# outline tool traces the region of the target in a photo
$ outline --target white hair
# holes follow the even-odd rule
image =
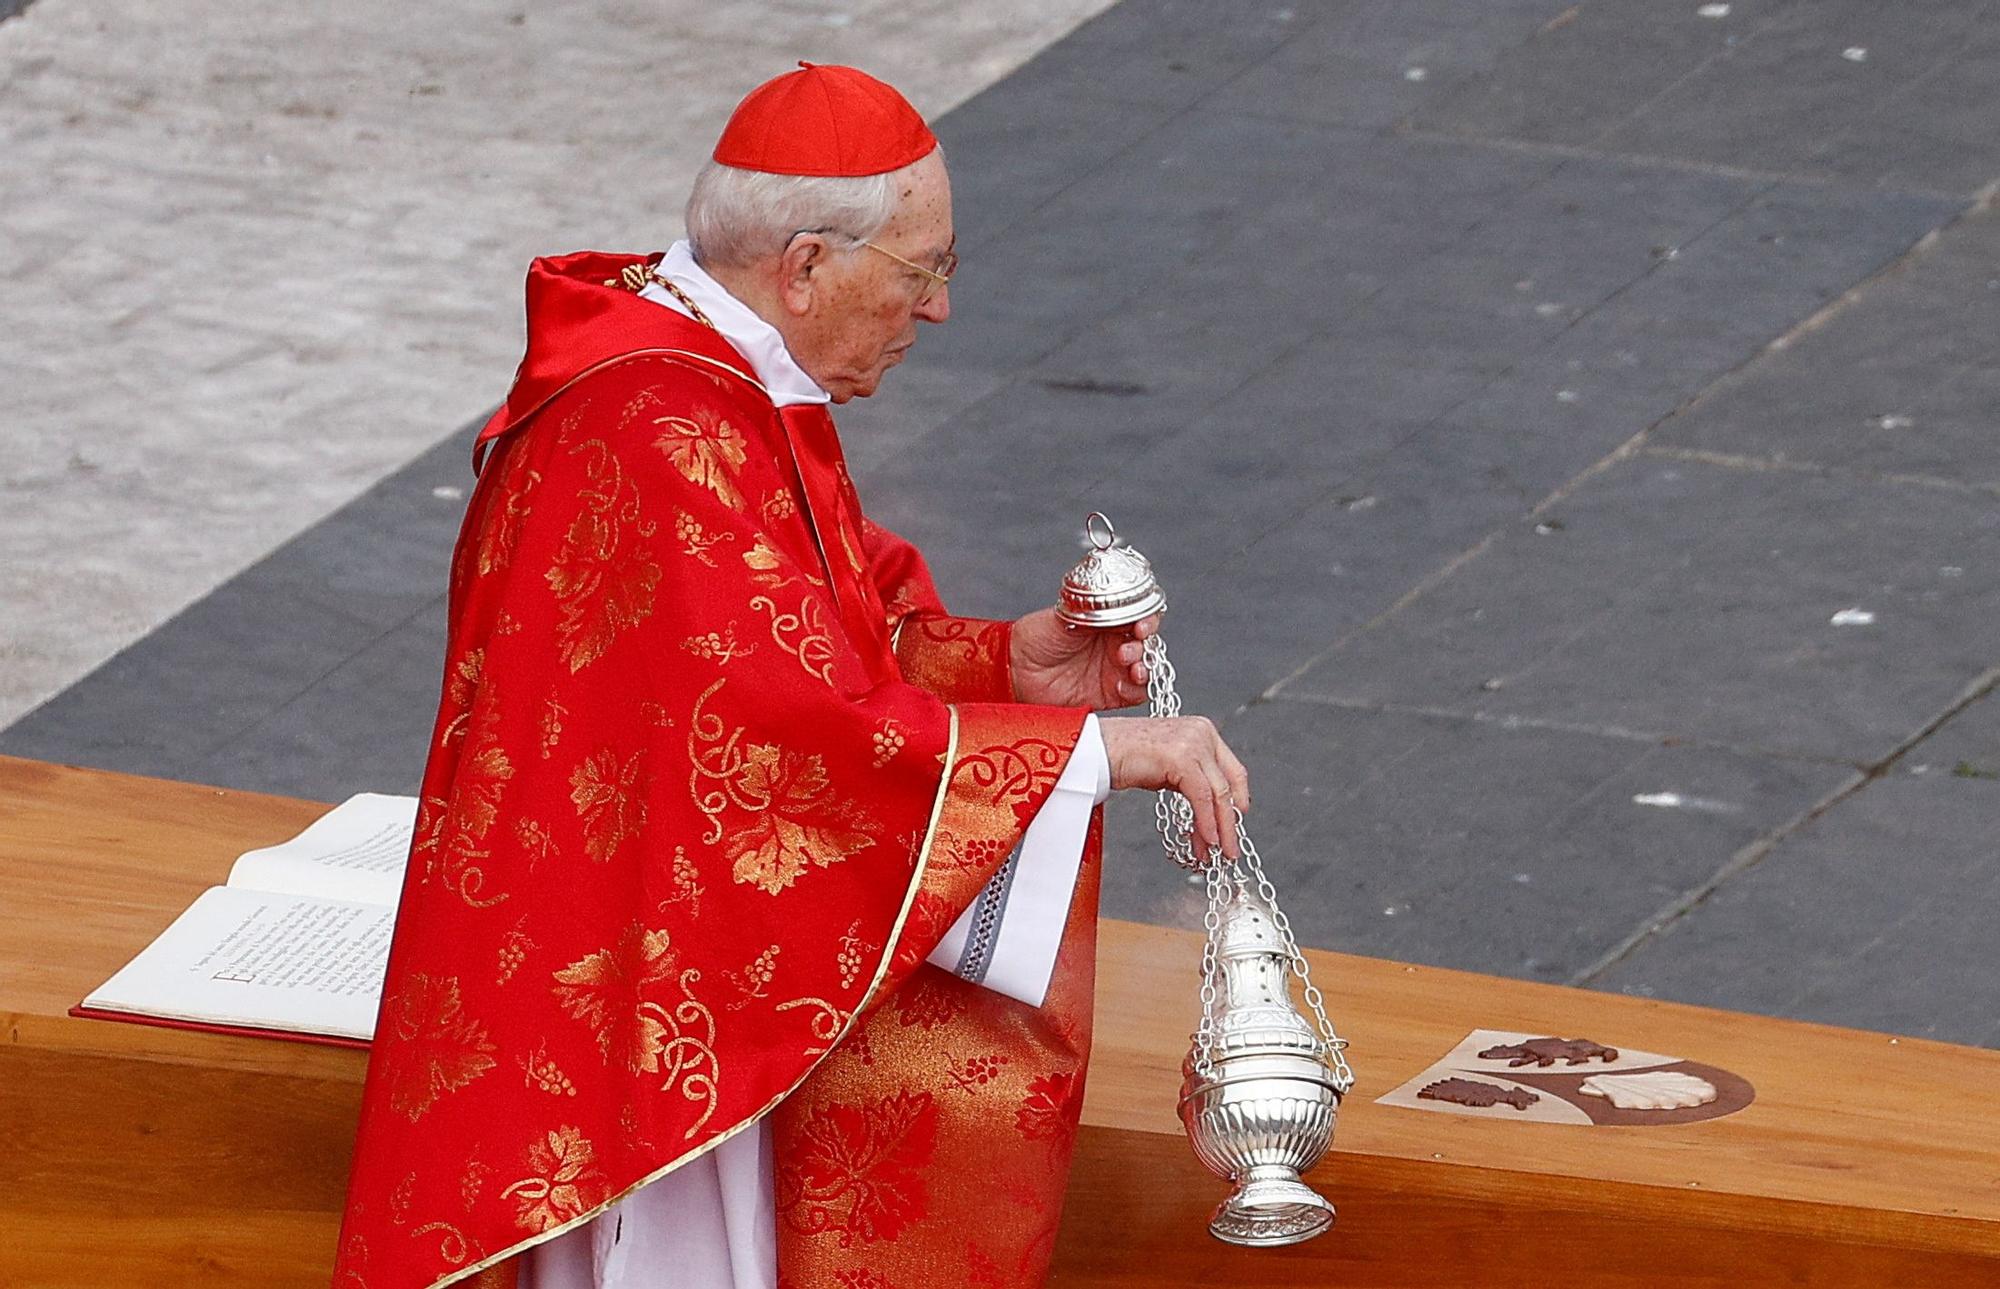
[[[798,231],[834,233],[854,246],[879,234],[895,213],[902,182],[911,167],[862,177],[825,177],[781,175],[731,167],[709,161],[697,177],[685,208],[685,229],[696,260],[703,265],[740,266],[781,252]]]

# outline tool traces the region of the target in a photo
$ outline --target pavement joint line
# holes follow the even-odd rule
[[[1871,768],[1865,762],[1799,750],[1748,745],[1684,735],[1515,714],[1467,710],[1443,705],[1354,699],[1331,695],[1296,693],[1281,696],[1270,701],[1308,704],[1376,714],[1422,717],[1485,725],[1508,731],[1518,730],[1572,734],[1651,745],[1666,749],[1689,749],[1844,768],[1861,772]]]
[[[1756,356],[1787,350],[1801,338],[1823,327],[1858,302],[1880,281],[1899,276],[1925,255],[1951,231],[1968,220],[1983,215],[2000,207],[2000,179],[1973,193],[1966,206],[1945,223],[1921,236],[1901,253],[1774,339]],[[1735,377],[1750,364],[1744,364],[1710,385],[1703,395]]]
[[[1736,41],[1724,43],[1683,74],[1673,80],[1599,132],[1595,141],[1602,142],[1630,123],[1639,119],[1658,103],[1665,99],[1718,63],[1730,59],[1737,51],[1748,47],[1773,27],[1790,6],[1780,4]]]
[[[1883,196],[1896,195],[1940,201],[1962,201],[1986,191],[1942,190],[1919,185],[1887,188],[1837,175],[1763,170],[1649,153],[1623,152],[1580,145],[1503,137],[1460,134],[1414,126],[1392,128],[1396,136],[1415,142],[1487,146],[1500,150],[1618,164],[1716,177],[1820,189],[1847,188]]]
[[[1926,475],[1876,471],[1802,461],[1726,453],[1713,450],[1651,445],[1642,448],[1642,454],[1651,457],[1753,472],[1788,473],[1829,479],[1943,490],[1966,495],[2000,497],[2000,484],[1968,483]]]
[[[1749,351],[1741,360],[1550,493],[1527,512],[1525,519],[1538,518],[1565,503],[1590,481],[1646,451],[1656,431],[1706,400],[1717,390],[1734,384],[1770,355],[1788,348],[1798,337],[1819,328],[1864,297],[1877,282],[1900,274],[1959,224],[2000,205],[2000,181],[1995,181],[1976,195],[1969,205],[1941,226],[1926,233],[1897,256],[1875,269],[1840,295],[1770,341]],[[1485,553],[1512,525],[1512,521],[1496,528],[1416,584],[1382,612],[1342,634],[1264,690],[1254,701],[1271,701],[1320,662],[1338,653],[1353,641],[1384,624]],[[1713,224],[1690,241],[1690,245],[1717,226]]]
[[[384,640],[430,611],[448,597],[441,592],[376,633],[364,643],[322,671],[276,706],[246,721],[206,747],[203,752],[204,758],[211,758],[281,716],[335,675],[343,671]]]
[[[1324,659],[1331,656],[1362,635],[1394,617],[1411,604],[1455,574],[1458,569],[1480,557],[1500,536],[1502,530],[1495,530],[1482,538],[1471,547],[1450,558],[1445,564],[1420,580],[1380,614],[1339,636],[1325,649],[1313,654],[1286,675],[1265,689],[1259,697],[1260,701],[1274,701],[1284,696],[1285,689]]]
[[[1354,488],[1366,489],[1374,484],[1382,461],[1408,443],[1447,421],[1451,416],[1515,374],[1524,362],[1558,343],[1566,335],[1666,266],[1666,260],[1655,260],[1554,331],[1521,358],[1509,363],[1492,377],[1378,453],[1374,471],[1363,476],[1360,470],[1342,478],[1327,492],[1274,519],[1222,556],[1221,561],[1243,555],[1259,542]],[[1693,246],[1742,213],[1776,185],[1768,183],[1688,237],[1682,245]],[[1564,168],[1564,160],[1520,190],[1523,196],[1555,178]],[[1364,296],[1360,308],[1364,309],[1389,288],[1387,283]],[[1310,335],[1275,360],[1280,363],[1315,339]],[[1267,698],[1292,677],[1286,676],[1265,692]],[[1444,254],[1441,249],[1425,257],[1426,261]],[[1230,393],[1250,383],[1247,378],[1231,389]],[[1465,232],[1475,231],[1482,221],[1474,221]],[[1203,407],[1205,412],[1222,401],[1218,399]]]
[[[1940,74],[1957,60],[1961,51],[1956,49],[1942,55],[1922,72],[1902,80],[1879,99],[1864,120],[1855,122],[1838,131],[1831,142],[1834,146],[1855,136],[1856,130],[1883,117],[1894,104]],[[1975,29],[1990,20],[1997,8],[1993,0],[1986,0],[1967,24],[1967,30]]]
[[[1726,884],[1763,863],[1789,838],[1884,777],[1904,757],[1967,708],[1989,695],[2000,683],[2000,667],[1991,667],[1979,675],[1939,714],[1891,750],[1884,758],[1861,769],[1855,776],[1787,822],[1740,849],[1708,879],[1685,892],[1618,941],[1611,949],[1573,975],[1567,983],[1577,987],[1588,987],[1651,941],[1691,914]]]

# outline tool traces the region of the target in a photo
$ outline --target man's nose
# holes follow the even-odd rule
[[[941,284],[933,294],[920,302],[914,312],[916,317],[932,323],[943,323],[950,317],[949,284]]]

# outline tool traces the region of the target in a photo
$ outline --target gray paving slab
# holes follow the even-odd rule
[[[1948,708],[1996,659],[1990,625],[2000,605],[2000,519],[1988,499],[1856,481],[1741,470],[1643,457],[1623,462],[1580,486],[1550,513],[1560,532],[1507,531],[1476,563],[1314,665],[1295,682],[1297,693],[1350,702],[1415,705],[1634,730],[1857,763],[1878,761]],[[1866,624],[1835,625],[1834,616],[1851,610],[1874,615]]]
[[[1953,59],[1992,12],[1986,0],[1937,0],[1924,6],[1922,22],[1910,22],[1908,11],[1863,0],[1816,0],[1783,8],[1724,56],[1710,61],[1656,97],[1597,142],[1611,151],[1663,156],[1782,173],[1826,173],[1824,161],[1843,132],[1854,127],[1894,117],[1896,94]],[[1849,178],[1870,177],[1856,156],[1846,168]],[[2000,175],[2000,150],[1988,150]]]
[[[1593,0],[1563,12],[1562,20],[1544,24],[1530,39],[1504,51],[1493,68],[1469,79],[1448,99],[1419,110],[1411,124],[1420,129],[1577,146],[1591,145],[1637,110],[1713,60],[1725,55],[1787,5],[1785,0],[1753,0],[1731,4],[1729,14],[1713,19],[1702,16],[1696,4],[1662,4],[1654,0]]]
[[[1990,130],[1996,51],[1993,7],[1984,0],[1943,0],[1918,12],[1856,0],[1748,0],[1711,19],[1695,4],[1662,5],[1649,0],[1589,0],[1502,53],[1496,65],[1468,77],[1451,96],[1418,107],[1410,123],[1418,129],[1665,158],[1781,174],[1835,177],[1860,183],[1969,194],[2000,176],[2000,147]]]
[[[1386,128],[1444,97],[1472,76],[1491,69],[1505,50],[1522,41],[1565,10],[1564,0],[1513,0],[1469,6],[1445,0],[1390,5],[1354,3],[1300,6],[1306,21],[1278,48],[1216,91],[1207,105],[1216,110],[1373,130]]]
[[[1889,777],[1875,783],[1783,842],[1764,860],[1603,976],[1601,984],[1626,992],[1969,1044],[2000,1045],[2000,974],[1994,973],[1991,913],[2000,897],[2000,866],[1994,865],[1993,820],[2000,809],[2000,783],[1934,776]]]
[[[1015,74],[988,87],[962,108],[934,122],[952,174],[955,220],[967,273],[978,264],[981,250],[1009,229],[1030,219],[1055,196],[1090,175],[1159,124],[1156,115],[1142,112],[1107,113],[1093,100],[1053,84],[1044,76]],[[1036,141],[1032,149],[1019,146],[1024,137]]]
[[[278,709],[253,722],[213,752],[197,770],[201,782],[226,783],[251,790],[337,801],[362,790],[416,795],[419,790],[439,699],[447,623],[445,597],[439,594],[420,611],[344,659]]]
[[[1303,942],[1401,959],[1548,980],[1568,980],[1688,890],[1706,881],[1746,844],[1804,811],[1852,774],[1837,767],[1578,732],[1283,701],[1259,705],[1228,720],[1224,729],[1255,774],[1251,831]],[[1187,885],[1151,842],[1147,803],[1121,800],[1110,821],[1105,900],[1112,913],[1156,922],[1198,923],[1200,891]],[[1187,692],[1202,693],[1202,678],[1190,676]],[[1667,793],[1686,804],[1660,805]]]
[[[1295,34],[1312,7],[1283,0],[1253,0],[1232,6],[1221,23],[1213,6],[1198,0],[1125,0],[1102,13],[1038,55],[1024,70],[1031,83],[1089,95],[1104,101],[1163,111],[1180,109],[1209,94],[1264,58]]]
[[[1993,345],[2000,323],[2000,214],[1989,207],[1952,224],[1884,280],[1874,283],[1836,314],[1719,386],[1659,434],[1659,442],[1678,447],[1883,474],[1913,474],[1966,484],[2000,486],[2000,440],[1992,433],[1994,410],[2000,407],[2000,356]]]
[[[1845,179],[1871,180],[1885,187],[1929,187],[1952,192],[1974,192],[1992,183],[2000,174],[1993,141],[1993,87],[2000,82],[2000,28],[1990,12],[1970,27],[1950,58],[1925,75],[1901,87],[1875,116],[1847,127],[1816,159],[1822,168]]]
[[[391,766],[404,781],[413,755],[419,768],[437,691],[443,635],[435,633],[425,662],[411,624],[433,621],[445,586],[449,554],[471,482],[468,427],[442,441],[321,524],[315,525],[0,733],[0,753],[320,798],[336,798]],[[395,682],[377,661],[385,649],[409,674]]]

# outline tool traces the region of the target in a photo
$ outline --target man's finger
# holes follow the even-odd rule
[[[1240,858],[1240,849],[1234,825],[1234,815],[1230,804],[1228,780],[1218,770],[1210,772],[1209,781],[1220,844],[1226,856],[1233,860]]]
[[[1214,846],[1219,845],[1220,833],[1212,796],[1199,776],[1190,776],[1190,781],[1181,790],[1194,812],[1194,829],[1197,855],[1205,860]]]
[[[1250,810],[1251,799],[1248,770],[1227,746],[1218,739],[1218,756],[1230,786],[1230,793],[1234,802],[1245,814]]]

